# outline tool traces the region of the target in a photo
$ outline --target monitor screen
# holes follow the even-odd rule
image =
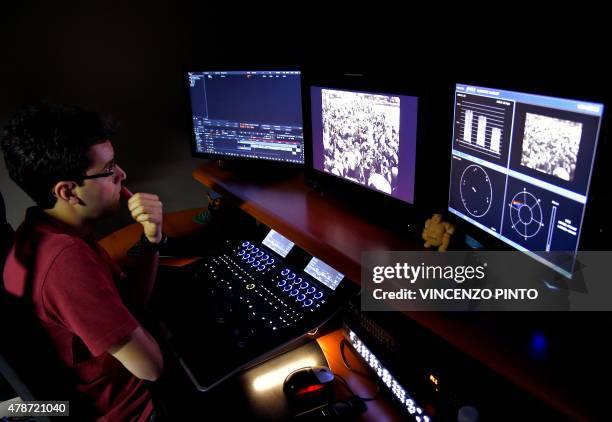
[[[515,248],[526,253],[571,279],[585,208],[603,110],[603,104],[458,84],[455,90],[454,123],[449,200],[449,211]]]
[[[417,113],[418,97],[381,93],[376,93],[342,90],[312,86],[310,90],[311,103],[313,154],[313,167],[317,170],[366,187],[372,190],[383,193],[408,203],[414,203],[414,187],[416,155]]]
[[[191,72],[187,73],[189,86],[195,146],[195,153],[215,157],[258,159],[295,163],[304,163],[300,71],[268,71],[225,71]]]

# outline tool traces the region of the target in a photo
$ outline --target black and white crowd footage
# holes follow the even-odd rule
[[[526,113],[526,118],[522,149],[521,165],[559,178],[566,181],[572,181],[574,178],[582,130],[582,123],[530,113]]]
[[[392,194],[398,187],[399,155],[400,97],[330,90],[322,90],[323,125],[324,171],[388,194]]]

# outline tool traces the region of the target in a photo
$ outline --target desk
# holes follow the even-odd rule
[[[130,259],[127,254],[128,250],[139,240],[143,232],[141,224],[135,223],[114,232],[102,239],[99,243],[109,254],[113,260],[121,265],[125,265],[130,263]],[[177,237],[181,237],[193,235],[203,228],[202,226],[193,221],[193,217],[202,212],[205,208],[195,208],[163,215],[162,229],[168,236]],[[159,261],[161,265],[182,266],[194,261],[194,258],[163,258]]]
[[[345,367],[339,349],[339,345],[343,338],[342,330],[338,330],[316,339],[328,362],[330,368],[334,373],[343,377],[349,385],[353,392],[362,397],[373,397],[376,393],[376,385],[372,382],[365,380],[359,375]],[[382,392],[380,398],[373,401],[366,402],[369,410],[361,416],[363,421],[386,421],[390,422],[395,421],[406,420],[406,417],[399,413]],[[362,361],[357,359],[351,350],[346,349],[345,357],[351,366],[362,373],[367,373],[367,368],[363,365]]]
[[[306,186],[302,174],[295,174],[281,180],[258,180],[254,177],[242,178],[217,166],[216,162],[208,162],[192,172],[195,179],[217,192],[260,221],[279,232],[313,255],[327,262],[355,282],[359,284],[361,252],[371,250],[420,250],[420,244],[403,239],[390,231],[364,220],[341,203]],[[512,344],[497,323],[501,321],[508,323],[509,315],[462,315],[431,312],[409,312],[408,316],[457,347],[556,409],[579,419],[585,419],[586,412],[575,410],[579,408],[588,408],[583,404],[576,406],[576,398],[565,389],[563,384],[547,373],[543,375],[542,368],[525,356],[524,345]]]
[[[343,365],[339,345],[343,337],[342,330],[336,330],[317,339],[316,343],[323,353],[330,367],[334,373],[339,374],[347,381],[355,393],[365,396],[371,396],[375,390],[375,384],[353,373]],[[123,265],[129,265],[131,261],[127,254],[128,249],[138,241],[142,233],[142,229],[140,224],[135,223],[119,230],[102,239],[100,243],[115,261]],[[191,236],[203,227],[191,220],[204,209],[199,208],[164,214],[163,223],[164,232],[170,236],[177,237]],[[360,419],[366,421],[395,421],[406,420],[384,395],[374,401],[367,402],[368,410]],[[176,259],[162,258],[159,265],[181,266],[193,262],[196,258],[186,258]],[[357,359],[351,356],[351,352],[347,352],[346,356],[353,367],[363,372],[367,371]]]
[[[391,232],[361,218],[333,199],[322,195],[306,186],[302,173],[294,173],[286,179],[269,181],[264,183],[235,177],[232,173],[222,170],[213,161],[193,171],[194,178],[238,205],[243,210],[258,220],[282,234],[311,254],[340,270],[350,279],[358,283],[360,279],[361,251],[376,250],[411,250],[420,249],[420,245],[399,238]]]

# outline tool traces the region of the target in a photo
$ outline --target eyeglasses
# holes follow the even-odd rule
[[[108,165],[104,170],[108,170],[105,172],[97,174],[81,176],[82,181],[83,180],[90,179],[102,178],[110,176],[113,176],[115,173],[115,168],[116,164],[114,161]]]

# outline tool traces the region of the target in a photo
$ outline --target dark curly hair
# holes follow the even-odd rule
[[[99,114],[74,106],[43,104],[26,107],[14,117],[4,129],[0,143],[10,177],[19,186],[43,209],[53,208],[57,200],[52,194],[53,185],[62,180],[73,180],[82,183],[80,178],[91,164],[86,155],[90,147],[112,138],[114,132]]]

